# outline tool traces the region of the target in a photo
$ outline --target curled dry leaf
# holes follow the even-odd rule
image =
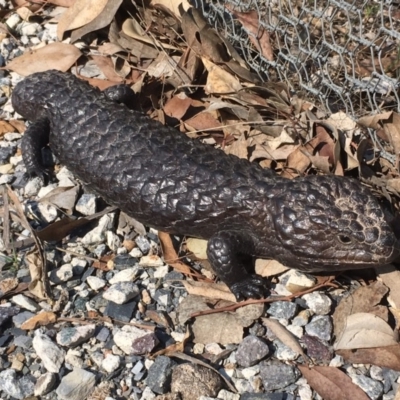
[[[347,317],[345,328],[338,340],[334,346],[336,350],[345,349],[350,349],[367,348],[388,346],[397,344],[397,335],[387,323],[382,319],[372,314],[364,313],[356,313]]]
[[[303,356],[306,361],[308,358],[304,352],[299,342],[297,337],[276,320],[271,318],[262,318],[262,323],[273,332],[282,343],[283,343],[299,355]]]
[[[75,204],[78,194],[79,190],[79,186],[75,186],[73,187],[58,187],[52,190],[47,194],[40,199],[40,203],[48,203],[53,205],[61,209],[66,210],[68,214],[72,214],[73,208]]]
[[[236,302],[236,298],[225,284],[221,283],[209,283],[190,281],[183,281],[182,283],[189,294],[194,295],[206,297],[213,299],[217,299],[224,300],[232,302]]]
[[[27,320],[21,325],[21,329],[26,330],[33,330],[40,326],[45,326],[52,323],[55,323],[57,319],[56,314],[52,312],[44,311],[32,317]]]
[[[334,332],[337,339],[342,333],[346,326],[346,320],[349,315],[362,312],[377,315],[385,321],[388,321],[388,312],[387,307],[379,304],[388,291],[388,288],[380,282],[375,282],[368,286],[359,288],[349,296],[342,299],[336,308],[333,316]]]
[[[71,35],[71,41],[72,43],[79,39],[83,36],[89,33],[103,28],[109,25],[113,19],[118,9],[122,2],[122,0],[111,0],[107,2],[107,3],[100,13],[92,20],[81,27],[73,31]]]
[[[343,350],[339,350],[335,353],[341,356],[348,362],[354,364],[370,364],[399,371],[400,371],[400,344],[395,344],[397,345],[375,348],[361,349]]]
[[[270,37],[269,32],[261,25],[259,17],[257,11],[253,10],[249,12],[239,12],[234,10],[230,7],[226,6],[232,13],[240,22],[249,34],[249,39],[257,49],[267,60],[272,61],[274,60],[273,52],[270,41]]]
[[[369,398],[364,391],[352,382],[351,378],[337,368],[322,366],[316,366],[311,368],[306,365],[297,365],[303,375],[311,387],[325,400],[369,400]]]
[[[151,4],[154,5],[160,4],[166,7],[178,17],[181,15],[179,9],[181,6],[183,10],[187,10],[190,6],[189,2],[186,0],[151,0]]]
[[[203,57],[202,60],[204,65],[208,72],[207,80],[205,88],[205,91],[210,94],[219,94],[230,93],[239,91],[242,87],[238,79],[220,67]]]
[[[7,64],[6,68],[18,73],[23,76],[26,76],[36,72],[42,72],[51,69],[56,69],[65,72],[76,62],[81,55],[80,49],[72,45],[63,43],[51,43],[51,44],[36,50],[26,52],[21,56],[17,57]]]
[[[29,272],[30,270],[31,281],[29,285],[29,289],[32,294],[41,299],[48,299],[46,292],[46,284],[44,280],[43,273],[44,267],[40,258],[35,252],[30,252],[26,257],[26,261],[28,264]]]
[[[400,309],[400,271],[396,270],[398,269],[392,265],[389,265],[378,268],[376,272],[379,274],[379,278],[383,283],[389,290],[388,299],[389,304],[396,309]]]
[[[60,42],[63,38],[65,31],[79,28],[89,23],[95,19],[103,10],[106,6],[108,2],[113,2],[113,0],[76,0],[73,4],[61,17],[58,24],[57,31],[57,35]]]

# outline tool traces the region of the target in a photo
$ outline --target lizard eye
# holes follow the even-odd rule
[[[352,239],[349,236],[345,235],[339,235],[338,237],[339,241],[343,244],[348,244],[352,243]]]

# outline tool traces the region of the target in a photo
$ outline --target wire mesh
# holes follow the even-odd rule
[[[284,81],[292,91],[312,100],[330,114],[341,110],[354,118],[367,114],[394,110],[400,112],[400,86],[399,82],[400,70],[400,5],[399,1],[342,0],[251,0],[196,0],[196,6],[202,9],[209,22],[238,49],[251,68],[265,81]],[[235,12],[248,12],[256,10],[258,17],[258,29],[266,29],[270,36],[270,41],[273,51],[273,57],[267,60],[250,39],[252,32],[235,17]]]

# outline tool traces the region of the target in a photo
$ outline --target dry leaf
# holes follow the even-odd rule
[[[173,267],[177,271],[181,272],[188,275],[197,275],[202,276],[199,274],[194,274],[189,266],[182,262],[179,258],[174,248],[171,238],[169,234],[159,230],[158,235],[163,254],[164,262]]]
[[[173,97],[165,104],[164,109],[165,114],[176,119],[181,120],[186,113],[191,104],[192,100],[183,92]]]
[[[393,369],[400,372],[400,345],[396,343],[396,345],[384,347],[363,349],[341,350],[336,351],[336,353],[344,358],[348,362],[354,364],[370,364],[386,368]]]
[[[9,292],[10,292],[15,289],[18,285],[18,279],[16,278],[7,278],[0,281],[0,296],[3,296]]]
[[[122,0],[109,0],[101,12],[94,19],[87,23],[82,26],[82,27],[75,30],[71,33],[71,42],[73,43],[80,38],[85,35],[89,33],[103,28],[109,25],[113,19],[116,13],[122,2]]]
[[[369,400],[369,398],[364,391],[352,382],[351,378],[346,375],[345,373],[334,367],[318,366],[311,368],[305,365],[297,365],[303,375],[311,387],[325,400]]]
[[[24,330],[33,330],[40,326],[45,326],[52,323],[55,323],[57,319],[56,314],[52,312],[44,311],[30,318],[23,323],[20,328]]]
[[[238,79],[220,67],[203,57],[202,60],[204,65],[208,72],[207,80],[205,88],[205,91],[210,94],[220,94],[236,92],[242,89],[242,87]]]
[[[376,269],[377,274],[379,274],[379,278],[383,283],[389,290],[388,300],[389,304],[395,308],[400,309],[400,271],[396,270],[398,269],[392,265],[386,265],[388,266],[383,266]]]
[[[205,260],[208,258],[207,255],[207,247],[208,241],[206,240],[195,238],[188,238],[186,241],[186,245],[188,250],[199,260]]]
[[[206,130],[217,129],[221,127],[221,123],[210,113],[206,111],[197,114],[193,117],[185,121],[185,125],[186,124],[192,129],[190,130],[195,130],[199,131]]]
[[[336,308],[333,316],[333,320],[335,337],[338,338],[344,330],[347,317],[351,314],[363,312],[377,315],[385,321],[388,321],[388,312],[387,307],[379,304],[388,291],[388,288],[380,282],[375,282],[368,286],[359,288],[349,296],[342,299]]]
[[[262,323],[272,331],[277,337],[281,342],[298,354],[304,357],[305,360],[309,359],[305,354],[301,346],[297,337],[276,320],[271,318],[262,318]]]
[[[81,55],[80,49],[72,45],[63,43],[52,43],[39,49],[25,52],[23,55],[13,59],[7,64],[6,69],[9,69],[23,76],[29,75],[33,73],[46,71],[50,69],[56,69],[65,72],[73,65]]]
[[[284,265],[275,260],[257,259],[255,263],[255,273],[264,277],[268,277],[280,274],[288,270],[289,268],[284,266]]]
[[[72,187],[58,187],[52,190],[47,194],[40,199],[39,203],[48,203],[53,205],[61,209],[66,210],[68,214],[72,214],[73,209],[78,195],[79,190],[79,186]]]
[[[185,288],[189,294],[194,295],[206,297],[213,299],[219,299],[228,301],[232,302],[236,302],[236,298],[226,285],[223,283],[209,283],[190,281],[187,280],[182,282]]]
[[[268,31],[260,24],[259,17],[257,11],[253,10],[249,12],[239,12],[234,10],[230,7],[226,6],[232,13],[241,23],[248,33],[250,40],[257,49],[267,60],[272,61],[274,60],[273,52],[270,41],[270,36]]]
[[[65,31],[79,28],[89,23],[95,19],[104,9],[109,1],[113,3],[113,0],[76,0],[73,4],[61,17],[58,24],[57,31],[58,40],[62,41]]]
[[[153,5],[157,5],[159,4],[164,6],[167,8],[178,17],[181,15],[179,11],[179,9],[180,5],[183,9],[183,10],[187,10],[190,6],[189,2],[186,0],[151,0],[151,4]]]
[[[350,349],[367,348],[388,346],[397,344],[397,335],[387,323],[382,319],[372,314],[364,313],[356,313],[348,316],[346,320],[345,327],[342,333],[333,347],[338,350],[343,349]]]
[[[6,133],[13,132],[15,131],[15,129],[9,122],[2,120],[0,120],[0,135],[2,135]]]

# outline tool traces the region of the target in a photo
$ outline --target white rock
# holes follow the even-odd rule
[[[86,325],[64,328],[58,332],[56,337],[57,343],[63,346],[69,346],[73,347],[78,345],[82,343],[92,337],[96,327],[95,324],[90,324]]]
[[[65,264],[61,267],[51,271],[50,274],[50,279],[53,283],[58,284],[65,282],[69,280],[73,277],[73,268],[71,264]]]
[[[103,294],[103,298],[107,300],[112,301],[118,304],[123,304],[135,297],[139,294],[139,288],[135,283],[131,282],[118,282],[106,290]]]
[[[56,391],[59,399],[66,400],[80,400],[87,399],[89,395],[92,391],[95,385],[96,381],[96,376],[92,373],[83,369],[79,368],[75,369],[69,374],[63,377],[59,386]]]
[[[86,280],[86,281],[92,290],[98,291],[99,290],[106,286],[106,281],[98,277],[94,276],[88,276]]]
[[[36,177],[34,178],[29,180],[25,186],[24,189],[24,193],[26,197],[30,197],[35,196],[39,193],[39,191],[43,185],[43,183],[40,178]]]
[[[116,355],[108,354],[104,359],[101,364],[103,369],[109,373],[111,373],[118,369],[121,363],[121,361],[120,357]]]
[[[157,255],[146,255],[141,258],[139,264],[140,266],[151,267],[159,267],[164,265],[164,264],[161,258]]]
[[[54,374],[49,372],[46,373],[41,375],[40,376],[36,382],[34,389],[34,395],[37,396],[42,396],[50,392],[53,388],[56,382],[56,379]]]
[[[23,308],[32,312],[37,312],[40,308],[36,302],[22,294],[18,294],[18,295],[11,297],[11,301]]]
[[[96,196],[93,194],[83,194],[79,199],[75,207],[77,211],[84,215],[91,215],[95,213],[96,211]]]
[[[13,13],[5,22],[5,24],[9,26],[11,29],[15,29],[18,24],[20,23],[21,19],[17,13]]]
[[[48,336],[41,333],[37,331],[33,340],[32,344],[35,351],[42,362],[47,371],[55,373],[58,373],[64,361],[65,356],[65,352],[56,345]]]
[[[30,36],[34,36],[43,29],[42,28],[40,25],[41,24],[35,23],[24,22],[19,25],[18,30],[22,33],[20,34]]]
[[[312,311],[317,315],[325,315],[329,314],[330,310],[331,310],[332,300],[326,295],[320,292],[314,292],[302,296],[302,298],[306,301],[307,305],[310,309]]]
[[[140,258],[144,255],[143,254],[141,251],[138,247],[134,247],[129,253],[130,256],[134,258]]]
[[[116,332],[113,337],[115,343],[125,354],[130,355],[132,354],[132,342],[137,339],[146,335],[150,332],[137,328],[133,326],[126,325]]]
[[[156,268],[155,272],[154,273],[154,278],[156,278],[160,279],[164,278],[166,274],[167,274],[169,270],[169,266],[167,265],[163,265],[163,266]]]
[[[118,249],[121,245],[121,241],[119,237],[115,233],[111,231],[107,231],[106,233],[107,243],[108,247],[114,252],[117,252]]]
[[[217,399],[229,400],[239,400],[240,398],[240,394],[230,392],[224,389],[223,389],[219,391]]]
[[[130,267],[132,268],[127,268],[116,273],[109,281],[110,284],[114,284],[120,282],[124,282],[133,281],[136,277],[138,271],[138,267]]]

